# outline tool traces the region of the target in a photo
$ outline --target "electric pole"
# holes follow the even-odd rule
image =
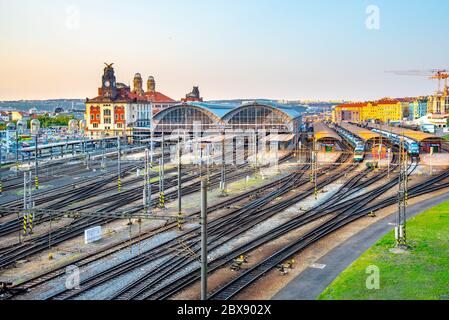
[[[149,151],[147,148],[145,151],[145,158],[144,179],[144,206],[146,214],[150,215],[152,213],[151,198],[151,164],[149,160]]]
[[[399,186],[398,191],[398,209],[397,220],[395,230],[395,235],[397,246],[404,247],[407,245],[406,238],[406,217],[407,195],[407,184],[408,177],[407,170],[407,163],[408,161],[404,143],[404,138],[402,137],[400,141],[399,151],[400,163],[400,172],[398,182]]]
[[[318,161],[317,153],[315,149],[316,148],[315,141],[316,140],[313,140],[311,152],[311,183],[315,184],[314,185],[314,195],[316,200],[318,198],[317,181]]]
[[[182,206],[181,187],[182,189],[181,182],[182,175],[181,174],[182,170],[181,157],[182,156],[181,149],[181,144],[180,133],[178,129],[178,175],[177,179],[178,183],[178,191],[177,189],[178,197],[178,221],[177,225],[179,230],[182,230]]]
[[[201,242],[201,300],[207,300],[207,183],[206,179],[202,179],[201,182]]]
[[[35,138],[35,188],[36,190],[39,189],[38,169],[38,133],[36,133]]]
[[[160,166],[159,175],[159,192],[160,190],[159,197],[159,205],[161,209],[165,209],[165,191],[164,180],[165,176],[164,171],[164,151],[165,147],[164,132],[162,132],[161,143],[161,156],[159,160],[159,168]]]
[[[222,156],[221,163],[222,161],[221,176],[221,189],[222,196],[226,196],[227,194],[226,177],[226,173],[225,154],[225,133],[223,129],[222,136]]]
[[[118,174],[117,178],[118,192],[122,191],[121,190],[121,153],[120,137],[118,135],[117,137],[117,164]]]

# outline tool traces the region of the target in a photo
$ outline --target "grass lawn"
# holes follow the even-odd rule
[[[400,254],[391,253],[390,249],[395,246],[394,233],[391,232],[373,246],[334,280],[332,284],[317,298],[323,300],[375,299],[374,300],[392,299],[449,300],[449,202],[447,202],[428,210],[407,222],[407,235],[411,250]],[[370,290],[366,288],[366,280],[371,275],[366,272],[367,266],[377,266],[379,270],[380,288]]]
[[[443,135],[443,139],[449,141],[449,135],[445,135],[444,137]]]

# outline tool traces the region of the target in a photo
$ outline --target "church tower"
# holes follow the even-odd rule
[[[156,86],[155,80],[153,76],[151,76],[148,78],[147,85],[147,91],[150,92],[155,92]]]
[[[132,93],[139,94],[137,95],[142,95],[144,94],[143,87],[143,83],[142,78],[140,73],[136,73],[134,77],[133,84],[133,88]]]

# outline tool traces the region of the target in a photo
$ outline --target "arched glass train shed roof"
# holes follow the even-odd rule
[[[183,103],[172,106],[163,110],[154,116],[154,125],[156,131],[162,130],[172,130],[182,128],[189,128],[196,122],[200,122],[203,130],[210,127],[223,126],[244,129],[277,129],[292,132],[301,119],[302,113],[306,111],[306,107],[302,106],[292,106],[263,101],[263,102],[254,101],[241,104],[235,103],[222,103],[190,102]]]

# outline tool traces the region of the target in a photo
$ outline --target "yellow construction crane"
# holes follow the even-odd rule
[[[428,70],[404,70],[386,71],[387,73],[391,73],[402,76],[425,76],[432,80],[438,80],[438,84],[437,93],[442,91],[441,90],[441,81],[445,79],[445,89],[446,89],[448,85],[447,80],[449,77],[449,70],[445,69],[432,69]]]

